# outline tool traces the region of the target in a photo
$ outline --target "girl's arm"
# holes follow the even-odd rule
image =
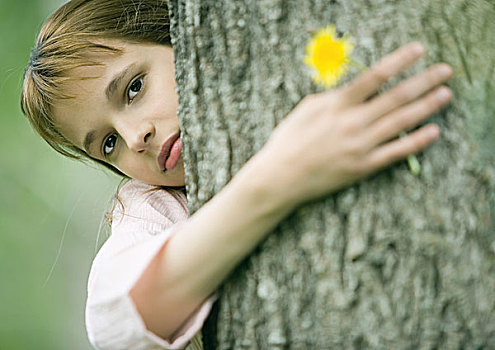
[[[261,151],[252,157],[225,188],[182,225],[155,257],[131,291],[131,295],[149,330],[164,338],[170,338],[191,313],[221,284],[228,275],[281,220],[303,203],[334,192],[385,167],[425,148],[438,138],[440,133],[437,125],[425,125],[404,138],[395,138],[401,133],[417,126],[450,100],[451,94],[447,87],[437,87],[451,76],[452,70],[446,64],[438,64],[417,75],[402,82],[385,93],[368,100],[382,85],[424,55],[424,50],[419,43],[410,43],[387,56],[344,88],[305,97],[274,131]]]

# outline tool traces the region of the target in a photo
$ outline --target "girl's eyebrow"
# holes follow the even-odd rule
[[[135,68],[136,63],[132,63],[129,65],[120,72],[115,75],[108,85],[105,92],[108,99],[111,100],[113,95],[121,82],[122,82],[129,72],[130,71]]]

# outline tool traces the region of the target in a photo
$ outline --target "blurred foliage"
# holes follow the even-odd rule
[[[37,32],[43,21],[63,1],[57,0],[0,0],[0,157],[1,161],[0,180],[2,199],[0,206],[0,350],[57,349],[91,349],[84,328],[84,307],[87,278],[92,258],[107,234],[106,225],[102,220],[104,212],[108,207],[119,179],[93,167],[67,160],[54,152],[31,130],[26,119],[20,112],[19,101],[22,74]]]

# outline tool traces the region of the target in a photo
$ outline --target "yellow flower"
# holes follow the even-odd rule
[[[331,87],[340,81],[340,80],[347,72],[352,61],[349,56],[352,52],[354,46],[350,38],[345,35],[339,38],[337,37],[336,28],[331,24],[317,31],[306,47],[306,55],[303,62],[308,65],[313,71],[315,83],[325,86],[327,88]]]

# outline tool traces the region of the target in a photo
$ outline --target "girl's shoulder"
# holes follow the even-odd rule
[[[142,245],[149,241],[156,241],[158,245],[172,233],[171,229],[175,224],[185,221],[188,216],[187,204],[185,194],[180,191],[157,188],[135,180],[130,180],[119,189],[116,196],[114,206],[111,212],[111,233],[100,249],[93,262],[93,270],[97,270],[104,266],[106,261],[119,254],[134,247]]]
[[[111,216],[112,222],[112,232],[116,226],[135,224],[140,224],[147,227],[155,225],[161,226],[173,224],[185,220],[188,216],[187,199],[183,191],[175,189],[166,189],[159,187],[146,184],[136,180],[130,180],[121,187],[116,196]]]

